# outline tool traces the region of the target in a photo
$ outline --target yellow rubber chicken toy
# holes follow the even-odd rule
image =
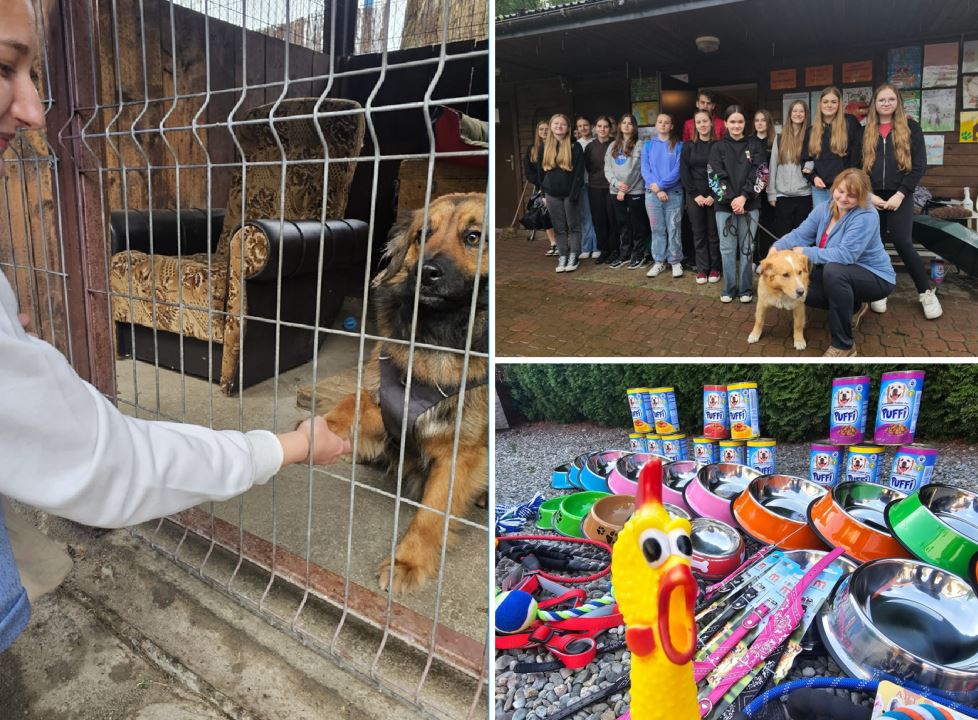
[[[631,653],[631,700],[630,713],[632,720],[700,720],[692,660],[696,645],[694,606],[697,588],[689,566],[692,547],[690,538],[691,526],[687,519],[670,517],[662,503],[662,462],[652,458],[640,472],[635,512],[622,529],[613,548],[611,567],[613,592],[626,625],[626,641]]]

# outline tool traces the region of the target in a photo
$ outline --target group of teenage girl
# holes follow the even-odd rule
[[[523,161],[527,180],[543,193],[553,226],[548,253],[557,257],[557,273],[573,272],[584,258],[614,268],[645,268],[650,278],[669,270],[675,279],[683,275],[681,219],[684,208],[692,227],[697,284],[723,282],[720,302],[753,300],[753,269],[773,246],[804,249],[812,264],[810,303],[829,309],[832,344],[829,354],[853,354],[852,327],[870,305],[875,312],[886,312],[886,298],[895,287],[895,273],[882,244],[888,236],[914,281],[926,318],[935,319],[943,312],[911,239],[914,191],[926,168],[926,151],[920,124],[905,115],[899,91],[888,83],[875,89],[864,128],[855,117],[843,112],[839,88],[825,88],[812,115],[805,101],[794,101],[778,135],[770,112],[760,109],[750,117],[737,104],[728,107],[721,118],[714,115],[715,100],[708,90],[698,94],[695,116],[684,124],[681,141],[670,113],[658,113],[652,138],[640,142],[635,116],[626,113],[616,122],[603,115],[592,126],[588,118],[578,117],[572,130],[570,118],[559,113],[537,125],[535,139]],[[848,231],[836,193],[857,198],[876,234],[872,237]],[[822,214],[830,219],[818,237],[813,237]]]

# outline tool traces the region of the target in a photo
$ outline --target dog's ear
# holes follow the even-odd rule
[[[759,268],[759,272],[763,275],[770,276],[773,270],[773,263],[766,257],[760,264]]]
[[[417,211],[414,212],[409,220],[400,222],[393,225],[388,235],[388,240],[381,259],[381,268],[375,277],[373,283],[376,287],[390,277],[397,274],[403,266],[412,241],[411,232]]]

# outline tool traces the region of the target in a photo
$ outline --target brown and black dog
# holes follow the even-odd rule
[[[488,359],[477,355],[469,358],[450,509],[448,505],[459,396],[465,358],[464,351],[472,318],[473,296],[477,291],[471,349],[482,354],[488,352],[488,242],[482,239],[487,203],[484,194],[451,194],[434,199],[430,205],[423,258],[420,251],[424,210],[415,211],[409,224],[393,228],[385,253],[388,263],[372,282],[371,303],[380,336],[389,339],[378,343],[364,371],[357,450],[358,461],[385,460],[390,470],[396,473],[401,445],[409,346],[411,335],[415,291],[420,271],[421,276],[415,342],[446,349],[440,350],[418,347],[414,351],[411,394],[405,435],[404,474],[406,495],[420,497],[423,505],[461,517],[488,487]],[[399,593],[421,585],[438,572],[445,516],[440,513],[419,509],[394,554],[393,589]],[[330,429],[353,440],[356,393],[345,398],[325,416]],[[386,590],[391,562],[387,559],[379,569],[379,583]]]

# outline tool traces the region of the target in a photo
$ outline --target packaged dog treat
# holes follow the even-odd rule
[[[647,433],[652,431],[654,427],[651,423],[651,411],[648,405],[648,388],[633,388],[626,391],[634,429],[638,433]]]
[[[703,416],[704,420],[703,435],[708,438],[719,439],[725,439],[730,437],[730,426],[728,412],[727,387],[723,385],[709,385],[704,387],[703,394]]]
[[[747,465],[764,474],[774,474],[776,471],[776,463],[775,459],[776,453],[776,440],[768,438],[759,438],[747,441],[746,446]]]
[[[868,408],[870,381],[869,376],[834,378],[832,385],[829,437],[830,441],[838,445],[850,445],[862,443],[865,436]]]
[[[872,445],[849,446],[846,462],[845,480],[875,483],[879,483],[879,472],[884,456],[885,448]]]
[[[893,488],[908,493],[912,493],[929,483],[933,476],[938,453],[937,449],[917,444],[899,447],[894,457],[888,485]]]
[[[718,462],[719,454],[718,441],[709,437],[701,436],[693,438],[693,459],[697,462],[697,466],[701,466]]]
[[[629,450],[632,452],[643,453],[647,453],[647,445],[645,435],[641,433],[631,433],[628,435],[629,439]]]
[[[921,371],[897,371],[882,373],[874,437],[876,443],[882,445],[903,445],[912,444],[919,412],[925,373]]]
[[[680,427],[674,388],[670,387],[661,387],[648,390],[647,393],[652,420],[653,430],[660,435],[670,434],[679,432]]]
[[[727,385],[728,409],[730,428],[730,435],[732,439],[750,439],[760,436],[759,409],[757,382],[744,382]]]
[[[745,454],[745,441],[741,440],[722,440],[718,442],[719,462],[724,463],[745,464],[746,459]]]
[[[651,453],[649,454],[663,455],[663,449],[662,438],[659,434],[653,433],[649,433],[645,435],[646,441],[646,452]]]
[[[814,482],[827,487],[833,487],[839,482],[843,463],[844,448],[826,441],[812,443],[810,451],[810,479]]]
[[[686,435],[681,433],[675,433],[673,434],[663,435],[661,439],[662,445],[662,455],[671,461],[688,459],[686,443]]]

